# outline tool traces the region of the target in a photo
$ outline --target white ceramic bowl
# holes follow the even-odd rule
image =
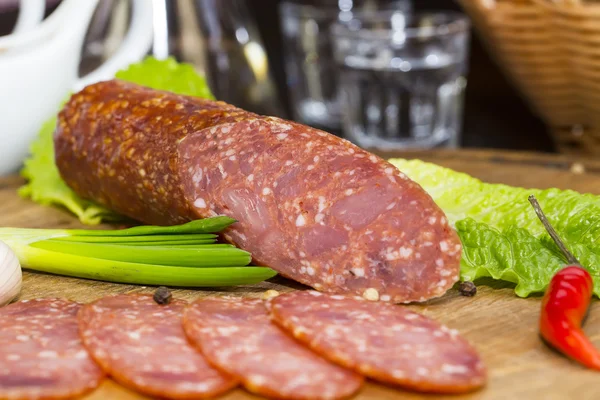
[[[60,103],[70,91],[77,90],[88,84],[111,78],[117,70],[143,58],[150,48],[152,40],[152,3],[147,0],[133,0],[133,19],[128,32],[120,48],[107,62],[85,77],[77,77],[80,60],[80,51],[90,20],[99,0],[63,0],[57,9],[43,22],[38,8],[44,4],[44,0],[20,0],[24,11],[17,24],[17,31],[7,36],[0,37],[0,176],[16,172],[27,155],[29,146],[43,123],[57,111]]]

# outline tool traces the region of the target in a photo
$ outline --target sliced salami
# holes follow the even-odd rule
[[[199,300],[188,307],[184,315],[184,328],[189,338],[202,352],[212,364],[238,378],[249,391],[262,395],[282,399],[335,399],[347,397],[359,390],[363,381],[362,377],[350,371],[333,364],[309,350],[272,323],[262,300],[221,297]]]
[[[64,399],[78,396],[97,388],[104,376],[103,371],[95,364],[82,344],[78,332],[77,315],[81,305],[71,301],[56,299],[42,299],[38,300],[25,300],[0,308],[0,399]]]
[[[182,314],[187,302],[180,300],[173,300],[167,305],[158,305],[150,295],[130,294],[106,297],[84,306],[79,315],[79,325],[84,344],[92,356],[104,370],[118,382],[143,394],[174,399],[207,398],[224,393],[237,385],[236,380],[209,366],[203,356],[188,343],[182,327]]]
[[[486,382],[486,369],[476,351],[455,330],[451,330],[422,315],[410,311],[406,308],[384,303],[367,301],[361,298],[336,295],[328,295],[313,291],[299,291],[278,296],[269,300],[268,304],[273,320],[315,351],[340,365],[350,368],[375,380],[423,392],[458,393],[470,391],[481,387]]]
[[[72,97],[60,114],[55,137],[56,162],[63,179],[78,194],[146,224],[167,225],[223,214],[238,220],[223,236],[230,242],[252,253],[255,263],[271,267],[283,275],[324,292],[354,294],[388,302],[422,301],[442,295],[458,280],[461,242],[442,211],[422,188],[389,163],[334,135],[282,119],[259,116],[227,104],[153,90],[117,80],[90,85]]]

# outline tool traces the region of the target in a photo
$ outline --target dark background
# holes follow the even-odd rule
[[[469,66],[468,85],[465,100],[464,128],[462,146],[467,147],[496,148],[550,152],[554,151],[554,146],[542,121],[535,116],[516,90],[512,87],[484,49],[475,32],[472,32]],[[286,90],[281,50],[283,45],[279,27],[278,4],[281,0],[235,0],[246,1],[256,21],[268,51],[276,81],[281,92],[280,97],[289,113],[289,105]],[[417,11],[429,9],[445,9],[460,10],[459,6],[452,0],[412,0]],[[0,35],[10,32],[16,16],[16,10],[11,11],[4,9],[4,13],[0,13]],[[0,0],[0,5],[4,4],[4,8],[14,0]],[[49,0],[48,3],[58,3],[58,0]]]
[[[521,150],[528,150],[549,152],[554,151],[554,146],[542,121],[535,116],[516,90],[508,82],[500,70],[491,59],[473,31],[472,35],[469,65],[470,70],[465,101],[465,113],[463,139],[462,145],[466,147],[491,147]],[[277,8],[280,0],[245,0],[249,4],[251,11],[256,19],[264,41],[270,55],[270,60],[274,68],[274,73],[279,87],[285,89],[285,78],[280,50],[283,46],[279,29]],[[438,9],[462,10],[453,0],[413,0],[415,10]],[[284,89],[281,98],[287,99]]]

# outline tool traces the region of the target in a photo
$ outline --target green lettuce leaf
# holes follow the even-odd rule
[[[594,277],[594,293],[600,296],[600,197],[589,194],[582,194],[569,190],[549,189],[543,190],[512,187],[506,185],[485,183],[466,174],[419,160],[392,159],[392,163],[424,188],[444,211],[458,232],[464,247],[461,265],[461,280],[474,280],[483,276],[516,283],[515,293],[522,297],[544,291],[555,272],[564,265],[566,261],[545,230],[527,199],[530,194],[535,195],[553,225],[570,250]]]
[[[186,95],[199,97],[214,100],[214,97],[210,90],[205,78],[197,73],[191,64],[183,63],[179,63],[173,58],[168,58],[164,60],[158,60],[152,57],[148,57],[141,62],[130,65],[127,69],[117,72],[115,76],[116,78],[156,89],[168,91],[182,95]]]
[[[99,205],[81,198],[72,191],[61,178],[54,160],[53,134],[56,124],[56,117],[52,117],[41,127],[38,137],[31,145],[29,157],[25,160],[21,175],[29,181],[19,189],[19,194],[36,202],[43,205],[52,205],[65,208],[77,216],[82,223],[92,225],[98,224],[103,221],[112,221],[123,220],[121,216]],[[196,96],[208,99],[214,99],[205,78],[196,73],[192,65],[176,62],[172,57],[165,60],[157,60],[149,56],[141,62],[131,65],[125,70],[120,71],[116,74],[116,78],[132,82],[159,90],[165,90],[184,95]]]

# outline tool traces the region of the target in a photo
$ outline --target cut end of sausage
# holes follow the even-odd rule
[[[252,253],[255,262],[269,266],[285,276],[324,292],[354,294],[373,300],[398,303],[428,300],[442,295],[458,280],[461,246],[458,236],[450,226],[444,214],[425,191],[390,164],[351,144],[332,135],[310,128],[272,118],[246,120],[200,131],[187,136],[178,146],[179,158],[185,161],[179,169],[186,199],[199,218],[225,214],[240,221],[227,230],[227,237],[234,244]]]

